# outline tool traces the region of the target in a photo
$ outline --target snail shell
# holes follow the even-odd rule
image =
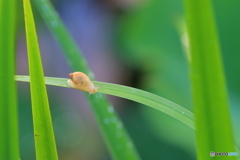
[[[97,90],[99,87],[94,86],[94,85],[87,75],[81,72],[74,72],[69,74],[70,80],[67,81],[68,85],[73,88],[88,92],[91,94],[93,94],[97,92]]]

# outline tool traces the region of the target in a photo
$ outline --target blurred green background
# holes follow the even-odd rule
[[[186,50],[186,31],[184,23],[184,13],[182,1],[170,0],[80,0],[54,0],[53,3],[60,16],[83,53],[95,75],[96,79],[100,81],[125,85],[145,90],[164,97],[192,111],[190,82],[188,72],[188,58]],[[135,144],[140,155],[143,160],[154,160],[165,159],[172,160],[179,159],[192,160],[196,159],[194,136],[194,130],[169,116],[134,102],[114,97],[107,96],[118,112]],[[76,90],[58,87],[48,86],[48,93],[59,156],[59,160],[111,160],[110,156],[107,150],[90,109],[82,93]],[[232,120],[236,144],[240,149],[240,128],[238,124],[240,111],[240,62],[240,34],[239,29],[240,1],[231,0],[229,1],[214,1],[214,8],[220,41],[228,89]],[[59,46],[54,39],[34,7],[35,15],[45,75],[51,77],[66,77],[71,72]],[[29,83],[18,82],[18,98],[19,104],[21,159],[28,160],[35,159],[29,88]],[[19,14],[17,46],[17,75],[28,75],[27,57],[23,24],[23,14]],[[22,13],[22,5],[19,1],[19,13]],[[219,123],[219,127],[225,128]],[[218,109],[216,105],[216,114]]]

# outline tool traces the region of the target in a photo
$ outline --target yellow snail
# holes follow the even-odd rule
[[[92,94],[96,93],[98,88],[100,88],[95,86],[94,85],[91,81],[87,75],[81,72],[74,72],[69,74],[70,80],[67,81],[68,85],[73,88],[81,90],[88,92],[89,92],[89,95]]]

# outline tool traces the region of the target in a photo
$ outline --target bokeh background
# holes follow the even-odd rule
[[[87,60],[95,75],[96,80],[130,86],[154,93],[170,100],[192,111],[190,80],[189,76],[186,32],[184,18],[183,1],[171,0],[53,0],[52,3]],[[143,160],[156,160],[163,159],[174,160],[179,159],[192,160],[196,159],[194,133],[192,129],[171,117],[158,111],[134,102],[111,96],[107,96],[114,106],[122,120],[140,155]],[[111,160],[110,156],[85,97],[81,91],[66,88],[47,86],[57,145],[60,160]],[[216,20],[223,58],[229,96],[229,100],[236,144],[240,149],[240,129],[239,125],[240,115],[240,25],[239,17],[240,13],[240,1],[235,0],[213,2]],[[51,77],[61,77],[66,78],[71,71],[60,48],[38,13],[35,7],[33,7],[36,21],[45,75]],[[18,82],[18,90],[21,160],[35,160],[30,94],[29,83]],[[17,52],[17,75],[28,75],[27,57],[23,22],[22,5],[19,1]],[[225,126],[219,125],[223,130]]]

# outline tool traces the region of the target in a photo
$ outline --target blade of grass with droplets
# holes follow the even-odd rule
[[[28,59],[30,78],[31,99],[32,103],[32,110],[34,130],[34,134],[36,154],[36,159],[41,160],[58,160],[54,135],[49,106],[46,88],[44,81],[44,76],[41,59],[38,43],[35,27],[34,19],[32,13],[31,5],[29,0],[23,0],[25,22],[26,36],[27,43]]]
[[[15,160],[19,158],[19,152],[18,129],[17,103],[16,83],[14,80],[14,76],[16,71],[15,66],[15,48],[16,24],[15,26],[16,20],[16,0],[1,0],[0,5],[0,135],[0,160]]]
[[[87,98],[89,102],[99,127],[110,152],[113,158],[117,160],[121,160],[126,159],[131,160],[135,160],[139,159],[138,154],[121,121],[118,117],[113,108],[107,100],[105,96],[100,94],[96,94],[91,96]],[[80,51],[63,24],[58,16],[57,12],[56,12],[51,4],[48,0],[34,0],[35,4],[50,30],[53,34],[59,43],[63,50],[66,58],[72,70],[76,71],[80,71],[86,73],[92,80],[94,76],[87,64]],[[85,95],[88,96],[88,94]]]
[[[102,93],[111,95],[128,99],[134,101],[135,101],[153,108],[165,113],[171,116],[184,123],[193,129],[195,129],[194,122],[194,117],[193,113],[186,109],[166,99],[148,92],[134,88],[115,84],[100,82],[93,81],[94,85],[97,86],[101,86],[98,90],[97,94]],[[68,79],[64,78],[45,77],[45,83],[49,85],[51,85],[70,88],[67,83]],[[29,76],[16,76],[16,80],[18,81],[29,82]]]
[[[225,83],[221,60],[220,51],[218,45],[218,41],[211,3],[211,0],[202,0],[198,1],[194,0],[185,0],[185,5],[187,20],[187,24],[190,46],[191,59],[190,64],[192,82],[193,94],[194,110],[196,118],[196,124],[197,154],[199,160],[204,160],[213,159],[209,155],[211,151],[220,152],[235,152],[234,145],[233,136],[229,110]],[[236,157],[230,156],[226,159],[236,159]],[[223,158],[217,155],[214,159],[221,159]]]

